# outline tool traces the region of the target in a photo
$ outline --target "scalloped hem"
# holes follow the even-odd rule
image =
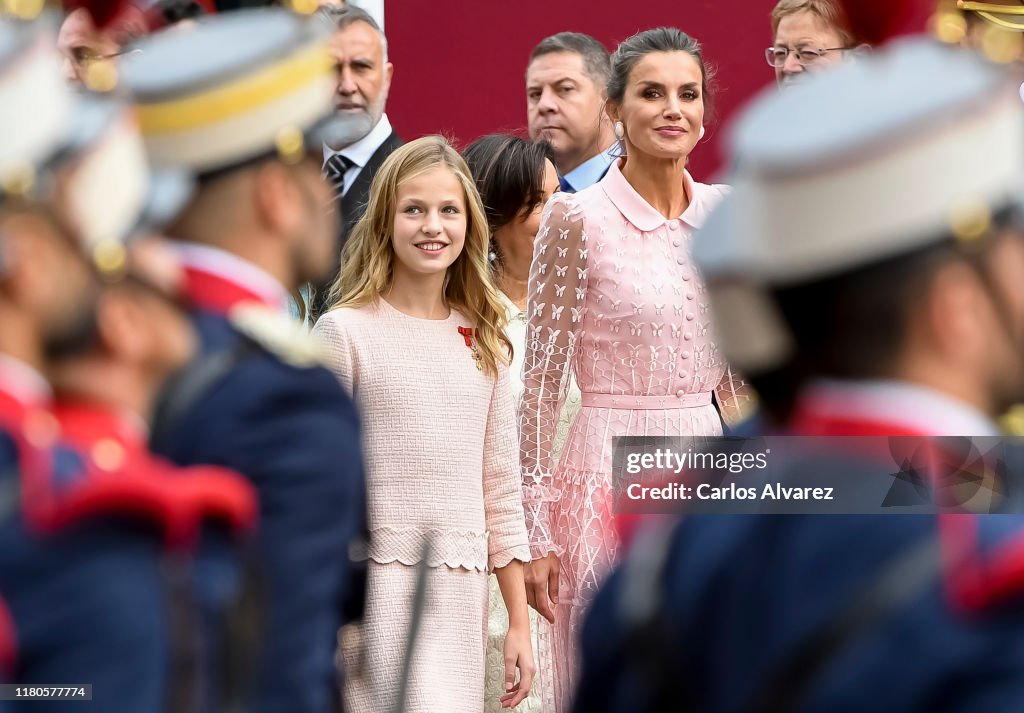
[[[502,568],[508,565],[514,560],[518,560],[526,564],[532,560],[528,546],[521,545],[501,551],[490,556],[488,564],[488,572],[492,572],[496,569]]]
[[[399,563],[410,567],[424,561],[425,543],[429,538],[430,548],[426,558],[427,566],[432,568],[444,566],[455,569],[475,570],[486,573],[488,558],[488,536],[485,532],[465,531],[443,528],[400,528],[380,527],[372,530],[368,555],[368,559],[381,564]]]

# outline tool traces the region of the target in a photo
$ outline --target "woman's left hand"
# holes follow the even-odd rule
[[[500,699],[502,708],[514,708],[529,695],[536,669],[532,648],[529,626],[528,625],[510,626],[504,641],[505,688],[506,692]],[[516,681],[516,668],[519,668],[519,681]]]

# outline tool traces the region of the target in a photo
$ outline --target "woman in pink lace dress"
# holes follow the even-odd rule
[[[611,509],[611,458],[613,439],[618,436],[718,436],[723,424],[712,398],[729,405],[735,400],[733,381],[715,346],[704,286],[689,256],[690,239],[728,188],[696,183],[685,169],[688,156],[703,134],[707,77],[699,44],[679,30],[662,28],[639,33],[622,44],[613,57],[607,109],[625,153],[599,183],[574,195],[558,194],[546,206],[532,264],[524,391],[520,406],[520,432],[526,516],[534,561],[527,570],[528,597],[541,614],[555,622],[551,636],[541,640],[541,654],[556,665],[554,713],[568,710],[576,668],[575,645],[585,609],[615,561],[618,547]],[[582,406],[571,428],[558,464],[552,460],[552,440],[571,373],[582,391]]]
[[[332,365],[359,407],[364,429],[370,532],[367,605],[364,621],[343,631],[342,656],[346,670],[344,710],[361,713],[395,710],[405,658],[412,652],[404,711],[411,713],[482,713],[483,703],[488,571],[494,571],[510,618],[504,641],[504,707],[517,706],[529,693],[534,671],[522,562],[530,559],[523,514],[514,412],[507,368],[509,343],[503,332],[505,310],[489,280],[487,254],[489,233],[476,188],[463,160],[441,137],[426,137],[402,146],[388,157],[375,177],[367,210],[347,246],[342,271],[332,291],[334,305],[314,327],[328,348]],[[419,633],[413,648],[409,641],[417,588],[418,565],[427,567]]]

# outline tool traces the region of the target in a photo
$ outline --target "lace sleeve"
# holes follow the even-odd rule
[[[557,194],[546,206],[535,246],[530,275],[529,317],[523,371],[523,391],[519,411],[521,461],[524,481],[524,507],[532,554],[537,559],[551,552],[561,554],[553,541],[549,513],[551,503],[558,499],[558,491],[553,479],[553,439],[557,429],[560,410],[567,393],[578,331],[582,323],[587,285],[588,246],[583,216],[573,195]]]
[[[735,426],[750,416],[756,408],[756,395],[752,387],[735,371],[729,366],[725,374],[715,390],[716,398],[719,405],[724,422],[729,426]]]

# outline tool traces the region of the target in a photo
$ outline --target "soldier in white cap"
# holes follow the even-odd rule
[[[732,137],[734,191],[696,237],[695,254],[705,274],[725,355],[759,387],[764,409],[789,433],[825,435],[985,436],[998,434],[995,417],[1024,394],[1024,117],[1011,77],[978,57],[915,39],[756,103],[742,117]],[[1017,516],[767,516],[687,517],[668,537],[639,543],[594,604],[584,635],[585,662],[578,711],[973,711],[1014,709],[1024,697],[1023,525]],[[810,468],[822,478],[856,478],[874,455],[835,453],[814,464],[791,464],[781,478]]]
[[[147,206],[170,208],[187,193],[187,183],[155,179],[148,170],[138,129],[128,108],[104,99],[76,97],[63,80],[53,38],[43,22],[0,23],[0,492],[0,658],[0,681],[28,684],[13,693],[27,711],[36,699],[92,699],[97,709],[114,712],[196,709],[204,685],[201,670],[214,667],[186,645],[205,637],[201,627],[219,618],[233,587],[221,578],[219,592],[199,586],[191,567],[167,567],[202,559],[205,576],[226,566],[233,573],[235,555],[229,543],[210,554],[202,537],[208,517],[245,526],[254,522],[255,496],[244,478],[222,470],[174,468],[149,456],[142,436],[125,436],[114,424],[121,412],[93,406],[69,421],[56,408],[49,381],[57,362],[83,358],[105,343],[104,287],[128,274],[142,285],[142,277],[130,269],[127,241]],[[121,405],[142,394],[117,377],[92,386],[106,403]],[[123,377],[127,372],[115,364],[108,376]],[[168,572],[179,574],[170,590]]]
[[[154,427],[153,448],[180,464],[211,463],[230,467],[246,475],[259,491],[260,531],[257,549],[266,596],[262,640],[248,702],[254,712],[323,713],[339,695],[334,656],[336,635],[345,618],[357,614],[363,586],[349,582],[349,547],[363,530],[365,501],[359,431],[356,410],[335,376],[322,364],[317,342],[287,314],[291,296],[302,283],[318,281],[330,273],[337,229],[330,187],[321,176],[322,146],[346,131],[348,119],[334,112],[336,79],[328,48],[330,24],[277,7],[201,17],[187,32],[155,34],[137,45],[141,52],[121,63],[122,82],[132,91],[149,159],[155,167],[187,169],[199,180],[193,200],[167,229],[185,269],[185,293],[201,336],[202,355],[169,390]]]

